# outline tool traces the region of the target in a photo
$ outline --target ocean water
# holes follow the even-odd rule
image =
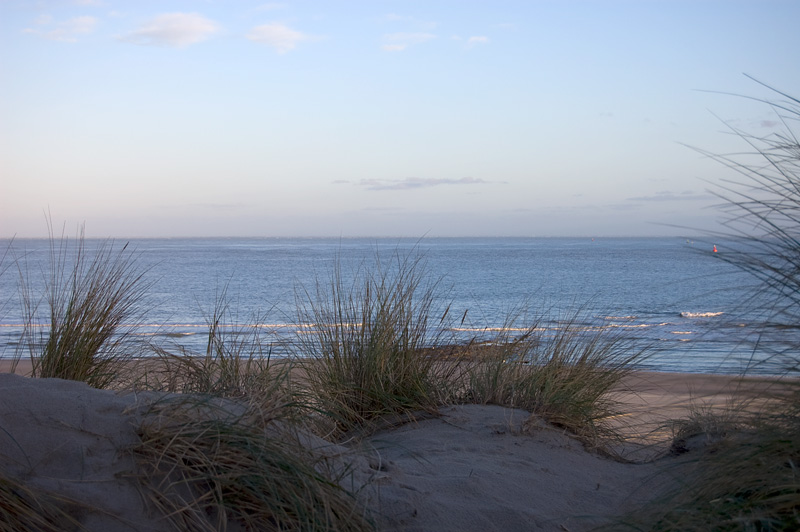
[[[764,355],[752,348],[755,339],[768,346],[755,315],[743,304],[753,280],[712,253],[712,245],[678,238],[448,238],[411,239],[218,238],[212,239],[134,239],[127,244],[138,256],[138,265],[150,283],[142,323],[135,329],[139,336],[168,347],[178,346],[204,352],[207,327],[217,296],[225,289],[231,312],[226,323],[236,325],[257,325],[275,354],[281,354],[298,329],[297,299],[314,292],[317,282],[328,283],[336,263],[347,280],[360,268],[373,268],[377,256],[388,269],[394,256],[419,258],[428,280],[437,281],[439,307],[454,317],[457,338],[487,337],[487,330],[508,325],[509,316],[518,316],[516,326],[538,322],[544,330],[556,328],[578,311],[582,327],[612,329],[654,349],[652,355],[641,367],[653,370],[736,373]],[[22,322],[19,288],[20,270],[26,271],[33,294],[42,294],[48,261],[48,240],[0,241],[0,255],[8,249],[0,278],[0,355],[11,356],[18,343]],[[774,367],[756,367],[755,372],[772,373]],[[716,243],[720,254],[725,253],[725,243]],[[98,242],[86,242],[90,252]]]

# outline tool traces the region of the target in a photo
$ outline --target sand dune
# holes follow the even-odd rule
[[[665,477],[658,475],[665,462],[625,463],[590,451],[564,431],[532,418],[525,411],[495,406],[461,405],[441,408],[442,415],[384,430],[360,441],[330,445],[339,460],[349,461],[352,472],[350,481],[382,530],[454,531],[485,530],[586,530],[615,517],[653,495]],[[28,485],[76,502],[69,510],[90,531],[147,531],[170,530],[167,522],[147,505],[135,478],[136,464],[128,449],[138,441],[137,431],[146,407],[158,394],[123,394],[93,389],[81,383],[52,379],[33,379],[11,374],[0,374],[0,467],[3,473]],[[656,427],[660,418],[680,415],[691,400],[717,404],[725,403],[731,378],[664,374],[639,374],[629,379],[630,414],[623,420],[640,429],[646,421]],[[631,458],[658,455],[659,447],[640,447],[647,439],[638,439],[625,450]]]

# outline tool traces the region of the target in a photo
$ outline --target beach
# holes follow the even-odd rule
[[[336,442],[309,436],[304,441],[346,473],[341,486],[353,492],[379,530],[526,530],[579,531],[610,523],[656,495],[674,479],[669,476],[669,419],[686,417],[690,407],[723,408],[735,398],[744,400],[763,395],[776,385],[773,379],[753,379],[741,382],[730,376],[642,372],[629,375],[615,393],[626,406],[618,422],[628,430],[628,440],[620,444],[616,458],[588,447],[572,435],[521,410],[493,405],[453,405],[441,407],[436,415],[420,415],[417,420],[393,424],[365,437]],[[118,530],[143,531],[170,530],[169,523],[148,504],[137,478],[139,465],[132,452],[149,404],[164,398],[156,392],[124,393],[93,389],[82,383],[55,379],[35,379],[7,373],[9,361],[3,361],[0,377],[0,450],[0,465],[4,474],[28,487],[55,496],[85,530],[99,531]]]
[[[610,532],[800,531],[800,119],[798,2],[729,2],[723,10],[692,2],[310,2],[137,2],[74,0],[63,2],[0,2],[4,46],[0,178],[0,532],[368,532],[489,531]]]

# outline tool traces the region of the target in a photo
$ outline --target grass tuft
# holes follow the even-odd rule
[[[611,393],[626,375],[633,371],[635,363],[646,357],[646,350],[633,344],[618,334],[607,330],[597,330],[580,324],[577,312],[553,329],[530,326],[518,338],[508,338],[508,333],[503,333],[479,359],[472,363],[467,373],[467,382],[461,397],[462,402],[503,405],[527,410],[555,425],[564,427],[591,444],[612,436],[614,431],[604,422],[618,413],[619,405]]]
[[[346,281],[338,261],[328,285],[318,281],[315,293],[303,292],[298,307],[303,330],[299,335],[296,347],[299,361],[304,365],[312,405],[329,416],[335,424],[334,431],[340,434],[356,428],[364,429],[381,417],[394,415],[412,419],[415,411],[426,410],[431,412],[444,401],[441,392],[454,364],[439,364],[437,357],[427,355],[427,348],[441,344],[448,310],[435,308],[438,282],[428,279],[420,258],[395,253],[390,261],[382,262],[379,257],[374,271],[359,270],[354,273],[352,281]]]
[[[709,530],[730,531],[784,531],[800,529],[800,412],[796,411],[800,400],[796,390],[764,411],[758,412],[727,411],[722,413],[703,412],[681,425],[673,445],[673,454],[680,454],[679,461],[662,472],[675,480],[669,484],[676,486],[628,518],[629,529],[665,532],[697,532]]]
[[[247,530],[359,531],[371,529],[371,525],[351,494],[339,487],[337,479],[328,477],[315,468],[319,460],[290,437],[276,428],[275,417],[280,415],[280,409],[243,409],[229,403],[187,397],[155,405],[141,428],[141,443],[135,450],[144,473],[143,482],[155,507],[180,530],[207,532],[226,529],[229,524],[237,523]]]
[[[69,510],[75,504],[62,497],[29,487],[23,483],[0,473],[0,532],[13,532],[26,531],[49,532],[80,531],[84,529],[80,524],[71,514]]]
[[[143,273],[137,271],[137,256],[125,245],[117,251],[112,241],[101,242],[91,254],[87,249],[83,229],[73,244],[63,233],[60,239],[56,239],[50,224],[49,271],[43,272],[46,293],[44,297],[47,309],[47,318],[42,317],[39,309],[41,300],[31,293],[30,272],[20,264],[21,283],[25,325],[20,349],[28,351],[32,364],[32,376],[43,378],[58,378],[81,381],[98,388],[108,387],[115,381],[122,361],[131,358],[134,348],[130,332],[138,317],[138,305],[144,297],[148,284],[144,282]]]
[[[245,398],[274,393],[286,383],[291,366],[288,362],[272,363],[270,348],[265,348],[258,319],[250,320],[249,324],[243,325],[231,318],[231,310],[226,287],[217,295],[213,311],[208,321],[207,347],[205,353],[196,353],[180,348],[176,351],[153,345],[158,360],[143,360],[135,383],[136,387],[170,392],[202,394],[230,398]]]

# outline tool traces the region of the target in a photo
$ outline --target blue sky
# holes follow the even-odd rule
[[[234,1],[0,0],[0,237],[46,236],[45,212],[69,227],[85,222],[88,236],[635,236],[697,233],[713,228],[718,215],[709,188],[729,173],[683,144],[722,153],[743,149],[719,119],[756,134],[767,134],[777,126],[776,116],[763,104],[708,91],[772,97],[743,72],[792,94],[799,93],[800,2],[747,1],[379,1]]]

